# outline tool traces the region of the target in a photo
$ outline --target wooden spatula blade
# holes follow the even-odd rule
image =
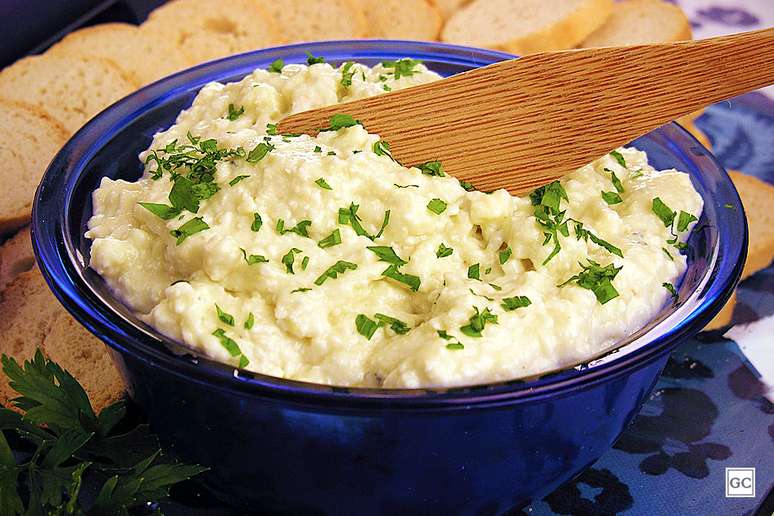
[[[331,116],[340,112],[354,116],[369,130],[390,143],[393,156],[407,166],[440,159],[449,173],[486,191],[504,188],[513,193],[522,193],[555,179],[668,122],[714,102],[774,83],[774,28],[765,30],[705,40],[663,44],[576,50],[532,55],[473,70],[444,80],[365,99],[292,115],[278,125],[281,133],[314,133],[329,125]]]

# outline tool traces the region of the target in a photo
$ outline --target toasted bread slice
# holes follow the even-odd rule
[[[444,20],[448,20],[454,13],[468,3],[471,0],[430,0],[434,5]]]
[[[272,6],[284,6],[285,2],[265,2],[253,0],[174,0],[153,11],[141,28],[144,33],[156,34],[170,42],[186,59],[188,66],[211,60],[274,45],[283,41],[283,37],[276,31],[276,21],[272,15]]]
[[[460,44],[506,50],[518,54],[525,54],[537,52],[572,48],[581,42],[604,23],[612,11],[613,0],[476,0],[455,13],[447,22],[442,32],[443,41]]]
[[[693,121],[689,119],[679,119],[678,122],[688,131],[707,149],[711,150],[711,143],[707,135],[697,127]]]
[[[36,266],[31,270],[20,274],[6,289],[0,302],[0,311],[4,314],[0,321],[0,352],[13,357],[19,362],[31,358],[40,347],[44,354],[72,373],[84,387],[96,411],[119,399],[123,394],[124,389],[118,372],[111,360],[104,344],[77,324],[53,296]],[[9,387],[6,377],[0,380],[0,403],[7,406],[18,394]]]
[[[295,42],[356,38],[363,38],[368,34],[365,16],[357,0],[328,0],[324,2],[317,0],[284,0],[280,2],[265,2],[266,7],[271,13],[276,21],[280,31],[288,41]]]
[[[32,269],[35,265],[35,259],[32,247],[29,225],[18,232],[15,236],[3,243],[0,249],[0,299],[2,296],[2,292],[16,277],[22,273]]]
[[[718,314],[704,327],[704,331],[716,330],[729,325],[732,321],[734,309],[736,305],[736,293],[735,291]]]
[[[437,39],[442,25],[442,18],[434,6],[427,0],[358,0],[365,14],[368,28],[368,36],[378,38],[423,40],[428,41]]]
[[[774,217],[772,209],[774,205],[774,186],[753,176],[736,171],[728,171],[738,191],[744,207],[747,219],[749,231],[749,241],[747,258],[741,278],[746,278],[758,271],[769,266],[774,258]]]
[[[626,0],[615,4],[612,14],[605,24],[600,27],[585,39],[580,46],[585,47],[620,46],[688,40],[692,37],[690,23],[683,11],[676,5],[660,0]]]
[[[105,59],[94,57],[63,55],[58,53],[24,58],[0,72],[0,97],[8,100],[33,103],[62,124],[68,132],[73,133],[92,117],[107,106],[135,90],[137,85],[113,63]]]
[[[58,122],[41,110],[25,104],[0,99],[0,159],[3,164],[0,174],[4,184],[4,190],[0,198],[0,234],[9,233],[21,227],[29,222],[32,202],[35,190],[46,168],[55,154],[66,141],[68,133]]]
[[[156,32],[149,30],[141,30],[137,26],[124,23],[107,23],[84,28],[71,33],[47,51],[52,54],[91,56],[108,59],[117,65],[139,85],[145,85],[187,67],[187,62],[180,52],[170,41]]]

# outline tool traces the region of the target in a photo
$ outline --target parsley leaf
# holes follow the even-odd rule
[[[419,290],[421,283],[419,276],[401,273],[396,265],[391,265],[381,274],[384,276],[404,284],[408,286],[412,291],[416,292]]]
[[[405,58],[397,60],[384,61],[381,63],[384,68],[391,68],[395,79],[405,76],[412,76],[418,71],[414,69],[417,65],[422,63],[422,61],[408,58]]]
[[[460,180],[462,181],[459,181],[461,187],[468,192],[476,190],[474,186],[469,182]]]
[[[484,330],[487,323],[498,324],[498,316],[492,313],[490,308],[486,308],[480,313],[478,308],[474,306],[474,314],[470,317],[468,325],[460,327],[460,331],[469,337],[478,338],[482,337],[482,331]]]
[[[622,267],[615,267],[612,263],[604,267],[590,259],[588,265],[579,264],[583,270],[557,287],[562,287],[572,282],[576,282],[578,286],[592,291],[600,304],[604,304],[620,295],[612,284],[612,282]]]
[[[373,146],[373,151],[376,155],[381,156],[385,156],[389,157],[392,161],[396,161],[391,154],[390,147],[389,143],[383,140],[378,140]]]
[[[552,251],[543,262],[544,266],[555,256],[560,252],[561,246],[558,235],[561,234],[566,237],[569,233],[566,220],[564,220],[565,211],[560,211],[561,200],[569,201],[566,192],[559,181],[555,181],[533,191],[529,196],[531,203],[534,207],[533,212],[537,222],[544,230],[545,239],[543,245],[553,242],[554,246]]]
[[[318,242],[318,246],[323,249],[331,247],[338,245],[342,243],[341,235],[340,234],[340,230],[337,228],[329,235],[323,239]]]
[[[308,228],[313,223],[309,220],[303,220],[298,222],[294,227],[290,228],[285,228],[285,224],[283,219],[278,219],[276,225],[276,230],[278,234],[283,235],[290,233],[294,233],[300,236],[309,238],[308,232]]]
[[[262,225],[262,219],[261,215],[257,212],[255,212],[254,215],[254,219],[251,225],[251,231],[255,232],[259,231]]]
[[[357,332],[368,340],[370,340],[373,336],[379,327],[379,324],[375,321],[363,314],[358,314],[356,317],[355,324]]]
[[[329,278],[333,279],[337,279],[338,275],[342,274],[348,270],[357,270],[357,265],[351,262],[339,260],[320,275],[315,281],[315,285],[320,286]]]
[[[140,202],[139,205],[146,209],[155,215],[164,220],[169,220],[177,216],[181,213],[181,209],[162,204],[152,203],[148,203]]]
[[[670,294],[672,298],[674,303],[678,303],[678,294],[675,287],[671,283],[665,282],[666,283],[662,283],[662,285]]]
[[[591,240],[591,241],[607,250],[609,252],[620,257],[623,257],[623,253],[619,248],[602,239],[583,227],[583,223],[573,220],[574,224],[574,229],[577,240],[583,239],[585,241]]]
[[[388,246],[369,246],[366,248],[378,256],[380,261],[386,262],[394,265],[399,267],[408,263],[408,262],[399,257],[392,247]]]
[[[498,258],[500,265],[503,265],[511,258],[512,254],[512,249],[508,246],[503,250],[499,251],[498,256]]]
[[[219,320],[226,324],[230,326],[234,326],[234,318],[232,315],[225,312],[221,309],[217,303],[215,305],[217,313]]]
[[[243,255],[245,261],[248,265],[252,265],[260,263],[268,263],[268,259],[261,255],[248,255],[244,248],[240,248]]]
[[[622,198],[618,193],[614,192],[610,192],[602,191],[601,195],[604,201],[609,205],[613,205],[618,204],[623,202]]]
[[[527,296],[514,296],[516,297],[503,298],[501,304],[502,308],[508,311],[513,311],[517,309],[522,307],[526,307],[532,304],[530,300]]]
[[[277,124],[269,123],[267,123],[266,131],[267,135],[269,135],[274,136],[278,134],[277,132],[277,128],[278,128]]]
[[[334,114],[331,118],[329,128],[324,130],[335,131],[340,130],[340,129],[357,125],[363,125],[360,121],[355,119],[351,115],[343,114]]]
[[[609,153],[617,162],[617,163],[623,167],[627,167],[625,159],[619,151],[615,150]]]
[[[477,263],[470,266],[469,267],[467,272],[467,276],[469,279],[473,279],[480,280],[480,265],[481,264]]]
[[[239,357],[239,367],[242,368],[249,364],[249,360],[242,353],[237,343],[232,339],[226,335],[225,330],[219,328],[211,334],[217,338],[221,344],[232,357]]]
[[[279,59],[278,59],[273,62],[270,65],[267,70],[270,72],[277,73],[282,73],[283,67],[285,66],[284,61],[285,60]]]
[[[352,78],[356,71],[352,69],[355,63],[351,61],[347,61],[341,68],[342,77],[340,83],[343,87],[347,88],[352,85]]]
[[[674,261],[674,259],[670,252],[665,248],[663,247],[662,246],[662,250],[666,256],[671,260],[669,261]]]
[[[251,177],[248,175],[240,175],[238,176],[237,176],[229,182],[229,185],[233,187],[241,181],[245,179]]]
[[[454,336],[450,335],[444,330],[436,330],[439,337],[447,341],[455,341],[447,343],[446,348],[450,350],[460,350],[464,349],[464,345],[457,340]]]
[[[437,215],[439,215],[444,212],[447,208],[447,203],[439,198],[434,198],[426,205],[429,210]]]
[[[390,329],[397,334],[402,335],[407,333],[411,330],[406,323],[390,316],[384,315],[386,314],[376,313],[373,318],[379,321],[381,325],[389,325]]]
[[[327,182],[324,178],[320,177],[315,182],[320,188],[328,190],[333,190],[332,188]]]
[[[196,217],[183,224],[177,229],[170,231],[170,234],[177,239],[176,245],[179,245],[189,237],[195,234],[210,228],[202,217]]]
[[[235,109],[235,105],[230,103],[228,107],[228,112],[227,119],[231,121],[237,120],[245,111],[244,106],[240,106],[239,110]]]
[[[429,161],[416,166],[423,174],[431,176],[442,177],[446,176],[443,166],[441,162],[437,160],[433,161]]]
[[[441,243],[438,248],[436,252],[437,259],[438,258],[442,258],[447,257],[452,255],[454,251],[454,249],[450,247],[448,247],[443,243]]]
[[[295,254],[302,253],[303,251],[296,248],[292,248],[281,258],[281,262],[286,266],[286,272],[290,274],[294,274],[294,266]]]
[[[255,321],[254,315],[253,312],[249,312],[248,316],[244,323],[243,327],[248,330],[252,329],[254,325]]]
[[[325,58],[321,56],[319,57],[315,57],[314,55],[307,51],[306,53],[307,57],[307,64],[310,66],[314,64],[318,64],[323,63],[325,62]]]
[[[611,180],[615,188],[618,193],[624,193],[624,188],[620,180],[612,169],[604,168],[604,171],[609,172],[611,175]]]
[[[683,232],[687,230],[690,223],[699,220],[695,216],[691,214],[681,210],[679,214],[678,222],[677,227],[678,232]]]
[[[351,202],[349,208],[340,208],[338,214],[338,223],[342,225],[350,225],[358,236],[365,236],[373,241],[380,237],[383,233],[389,222],[390,218],[390,210],[385,211],[381,227],[375,235],[369,234],[363,227],[361,223],[361,218],[356,214],[360,206]]]
[[[267,142],[262,142],[257,145],[249,152],[247,156],[246,161],[250,163],[256,163],[260,161],[270,152],[275,149],[275,146]]]
[[[652,209],[653,213],[657,215],[663,222],[665,227],[670,227],[673,223],[676,216],[676,212],[672,210],[658,197],[657,197],[652,200]]]

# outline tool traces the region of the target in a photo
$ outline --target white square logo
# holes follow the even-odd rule
[[[755,498],[755,468],[725,468],[725,496],[728,498]]]

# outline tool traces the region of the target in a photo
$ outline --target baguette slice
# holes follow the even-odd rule
[[[317,0],[284,0],[268,2],[264,4],[276,21],[279,31],[287,41],[297,42],[354,38],[362,38],[367,36],[366,18],[357,0],[328,0],[324,2]]]
[[[431,1],[439,12],[444,20],[447,20],[452,17],[453,14],[469,2],[469,0],[431,0]]]
[[[8,100],[33,103],[62,124],[69,133],[74,133],[87,121],[105,107],[135,90],[137,85],[114,64],[106,59],[91,57],[54,54],[46,54],[24,58],[0,72],[0,97]]]
[[[174,0],[153,11],[140,30],[149,34],[155,34],[169,42],[185,59],[189,66],[203,62],[274,45],[282,42],[284,38],[276,32],[276,22],[271,13],[271,5],[281,6],[286,2],[263,2],[255,0]]]
[[[626,0],[616,4],[608,21],[594,32],[581,43],[581,47],[621,46],[687,40],[692,38],[690,23],[682,10],[677,6],[661,0]]]
[[[47,52],[53,54],[91,56],[108,59],[117,65],[139,85],[145,85],[187,67],[187,61],[170,41],[154,31],[140,29],[136,26],[124,23],[108,23],[80,29],[69,34]]]
[[[433,5],[427,0],[358,0],[365,14],[368,27],[368,36],[379,38],[421,40],[430,41],[438,38],[442,23],[442,18]]]
[[[4,186],[3,192],[0,196],[0,234],[8,233],[17,229],[29,222],[33,195],[46,168],[55,154],[66,141],[68,133],[58,122],[41,110],[25,104],[0,99],[0,159],[4,166],[0,170],[0,176],[3,180]]]
[[[709,150],[711,150],[711,143],[707,135],[702,131],[698,128],[692,120],[683,119],[679,119],[678,122],[700,142],[703,146]]]
[[[703,331],[709,331],[719,329],[728,325],[732,322],[734,310],[736,305],[736,292],[733,292],[732,295],[718,314],[704,327]]]
[[[749,233],[748,255],[742,274],[743,280],[756,272],[769,266],[774,258],[774,216],[772,209],[774,205],[774,186],[753,176],[736,171],[728,171],[738,191],[744,207],[748,223]]]
[[[476,0],[454,14],[442,31],[442,41],[466,45],[499,49],[522,55],[531,53],[572,48],[580,43],[605,22],[612,10],[614,0]]]
[[[0,352],[13,357],[20,362],[31,358],[39,346],[46,356],[54,360],[71,373],[83,385],[96,412],[122,397],[124,389],[118,372],[111,360],[104,344],[80,326],[55,299],[37,268],[19,275],[4,291],[0,309],[4,315],[0,320]],[[9,401],[19,396],[10,386],[4,377],[0,382],[0,403],[10,407]]]
[[[20,231],[13,237],[5,242],[0,248],[0,298],[6,286],[22,273],[32,269],[35,265],[35,259],[32,247],[30,231],[28,226]]]

